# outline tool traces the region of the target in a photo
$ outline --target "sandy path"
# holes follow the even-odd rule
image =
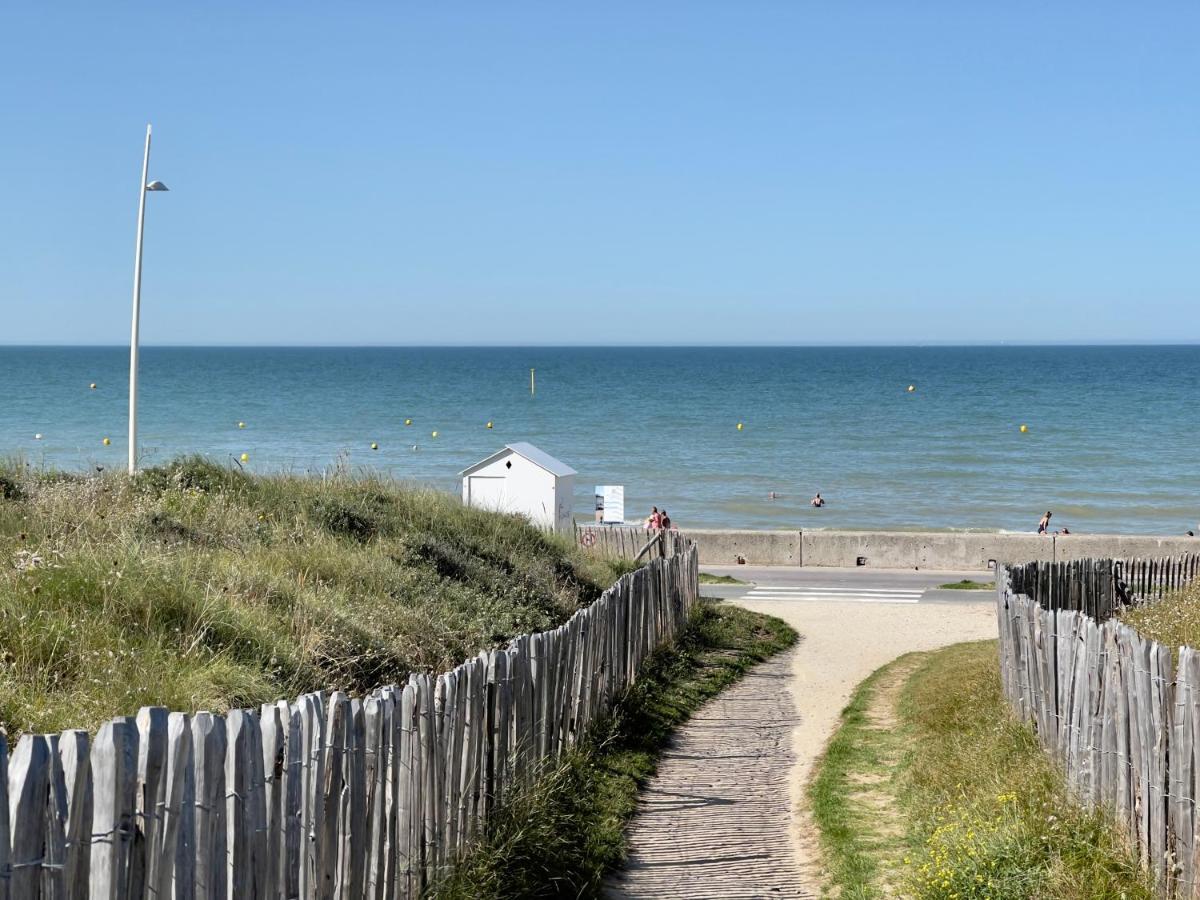
[[[782,618],[804,637],[799,649],[792,656],[791,688],[799,722],[793,732],[789,806],[791,831],[805,888],[819,893],[820,873],[816,839],[804,805],[804,790],[815,763],[836,726],[854,688],[880,666],[908,652],[927,650],[963,641],[995,638],[997,629],[994,605],[989,597],[981,602],[884,604],[808,602],[746,602],[739,605]]]
[[[990,596],[977,602],[901,604],[837,602],[734,601],[747,608],[783,618],[803,636],[798,647],[763,664],[696,714],[676,735],[645,792],[631,830],[628,866],[607,883],[606,896],[682,898],[820,897],[821,876],[816,841],[804,807],[804,787],[855,686],[877,668],[903,654],[996,635],[996,619]]]

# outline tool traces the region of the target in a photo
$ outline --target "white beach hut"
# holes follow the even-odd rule
[[[524,514],[535,525],[549,530],[568,531],[572,528],[572,501],[576,471],[538,448],[525,441],[507,445],[501,450],[461,472],[464,505],[497,511]]]

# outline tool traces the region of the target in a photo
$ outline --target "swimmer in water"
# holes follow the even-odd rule
[[[815,508],[820,508],[825,505],[825,501],[818,492],[811,501],[811,506]]]

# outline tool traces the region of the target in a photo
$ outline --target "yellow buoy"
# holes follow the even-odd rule
[[[907,388],[907,392],[915,392],[915,385],[910,384]]]
[[[407,427],[412,425],[412,419],[410,418],[406,418],[404,423]]]
[[[489,420],[486,424],[486,428],[488,429],[492,429],[493,427],[493,422]]]
[[[90,389],[94,390],[97,388],[97,384],[93,382],[89,384]]]
[[[438,437],[438,430],[437,432],[436,430],[431,432],[431,437],[436,438]]]
[[[102,440],[103,445],[107,446],[111,444],[111,442],[110,438],[104,436],[103,441]]]
[[[240,460],[243,462],[248,462],[250,458],[248,453],[243,452],[240,456]]]
[[[1027,433],[1028,431],[1028,426],[1025,424],[1021,424],[1019,429],[1021,433]]]
[[[244,421],[239,421],[236,426],[240,429],[244,429],[246,426]]]
[[[743,429],[743,424],[742,422],[738,422],[736,426],[736,427],[738,431],[742,431]]]
[[[376,442],[372,442],[370,446],[371,450],[378,450],[378,445]]]

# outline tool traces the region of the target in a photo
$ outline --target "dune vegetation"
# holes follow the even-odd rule
[[[820,830],[824,860],[832,883],[841,896],[862,898],[900,896],[931,900],[989,898],[993,900],[1078,899],[1103,897],[1149,900],[1156,895],[1150,878],[1106,814],[1085,809],[1074,802],[1061,771],[1039,745],[1031,728],[1014,717],[1002,695],[994,641],[953,645],[937,651],[905,655],[876,672],[855,691],[808,792],[813,814]]]
[[[1119,618],[1134,629],[1143,637],[1176,649],[1183,646],[1200,648],[1200,580],[1196,580],[1159,600],[1142,605],[1128,607],[1121,611]]]
[[[148,705],[220,711],[327,687],[361,692],[419,670],[439,671],[519,633],[556,626],[596,597],[620,574],[614,564],[586,557],[569,541],[536,530],[517,517],[466,509],[454,497],[372,476],[254,476],[193,456],[128,477],[38,471],[18,462],[0,466],[0,724],[10,733],[86,727]]]

